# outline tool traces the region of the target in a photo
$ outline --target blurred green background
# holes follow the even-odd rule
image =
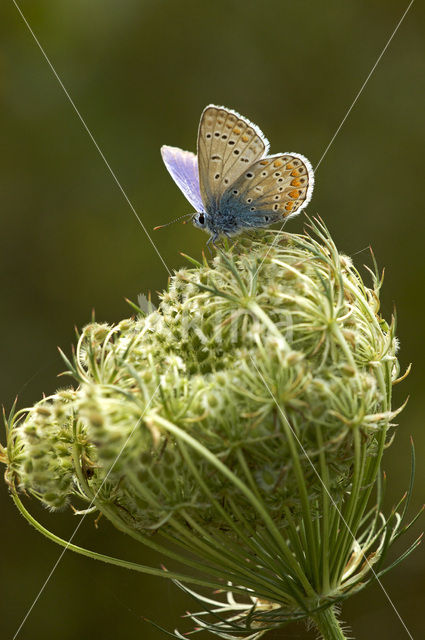
[[[23,11],[148,229],[191,210],[163,167],[158,148],[165,143],[194,150],[200,110],[210,101],[232,107],[257,123],[271,140],[271,152],[296,150],[317,163],[408,4],[398,1],[284,0],[203,0],[71,0],[40,1],[20,0]],[[69,352],[74,327],[88,322],[93,307],[99,320],[115,322],[131,313],[123,298],[162,289],[168,280],[166,271],[72,109],[11,0],[0,6],[1,229],[0,233],[1,323],[1,401],[9,408],[17,392],[22,407],[64,383],[55,376],[63,367],[56,350],[57,344]],[[415,364],[409,380],[395,390],[397,403],[412,395],[384,464],[389,480],[388,507],[408,486],[410,454],[409,437],[413,434],[419,459],[412,512],[424,501],[424,315],[425,309],[423,147],[423,8],[418,1],[411,9],[318,170],[310,213],[323,216],[338,246],[360,265],[370,261],[366,247],[371,243],[381,266],[386,265],[383,312],[388,318],[396,303],[401,365]],[[169,582],[107,567],[67,552],[21,630],[18,638],[162,638],[162,634],[141,621],[146,615],[171,628],[183,624],[179,616],[194,604]],[[0,618],[3,638],[12,638],[61,551],[30,528],[16,511],[4,485],[1,489],[1,567]],[[423,637],[423,603],[425,596],[425,556],[422,548],[382,580],[413,638]],[[382,591],[376,585],[345,603],[343,615],[358,640],[374,636],[390,640],[409,637]],[[118,533],[104,520],[97,531],[88,516],[73,542],[158,567],[161,560]],[[180,250],[198,257],[208,237],[190,226],[176,225],[153,235],[158,248],[171,270],[182,265]],[[32,512],[67,539],[78,522],[70,513],[50,514],[32,501]],[[315,638],[315,633],[293,625],[273,638]],[[302,231],[303,216],[289,222],[287,230]],[[411,533],[410,540],[422,530],[423,518]]]

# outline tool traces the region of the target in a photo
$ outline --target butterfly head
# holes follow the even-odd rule
[[[205,213],[202,212],[198,212],[193,215],[192,219],[192,223],[197,227],[206,230],[208,229],[207,221],[207,217]]]

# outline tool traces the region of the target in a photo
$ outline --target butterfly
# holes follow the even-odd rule
[[[175,147],[163,145],[161,149],[162,158],[170,174],[197,213],[191,214],[193,225],[210,233],[209,241],[214,244],[221,235],[229,237],[246,230],[267,227],[299,213],[310,201],[314,183],[313,167],[305,157],[297,153],[283,153],[268,155],[269,143],[259,128],[234,110],[210,104],[202,112],[198,131],[197,154]]]

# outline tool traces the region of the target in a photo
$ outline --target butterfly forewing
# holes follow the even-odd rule
[[[303,207],[307,205],[310,199],[314,181],[312,168],[308,160],[299,154],[288,153],[265,157],[255,162],[245,170],[233,184],[224,192],[220,201],[220,208],[230,210],[237,207],[242,217],[242,222],[247,226],[266,226],[300,212]]]
[[[191,152],[185,151],[179,148],[164,145],[161,149],[162,158],[169,172],[178,186],[195,209],[195,211],[204,212],[204,208],[199,188],[198,167],[198,163],[196,155]]]
[[[247,168],[264,155],[268,149],[268,143],[259,129],[254,125],[234,111],[221,107],[209,105],[202,113],[198,134],[198,153],[200,189],[203,201],[205,205],[217,206],[221,196],[226,189],[245,172]]]

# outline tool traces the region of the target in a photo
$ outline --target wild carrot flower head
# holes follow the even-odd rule
[[[197,623],[226,637],[257,636],[290,620],[316,615],[368,581],[390,543],[400,534],[400,521],[394,512],[386,519],[381,513],[381,491],[371,509],[370,497],[378,478],[382,453],[389,440],[395,411],[391,407],[391,389],[399,374],[394,322],[388,323],[379,314],[380,279],[374,271],[368,287],[348,257],[340,255],[323,224],[316,223],[310,236],[267,231],[241,240],[227,252],[219,252],[211,263],[196,263],[175,273],[157,308],[113,326],[93,322],[84,328],[68,370],[79,386],[61,391],[12,417],[7,448],[7,479],[15,489],[24,489],[53,510],[79,498],[100,510],[119,528],[187,566],[188,583],[193,569],[204,577],[200,584],[242,594],[243,606],[232,599],[208,622],[207,611],[195,616]]]

